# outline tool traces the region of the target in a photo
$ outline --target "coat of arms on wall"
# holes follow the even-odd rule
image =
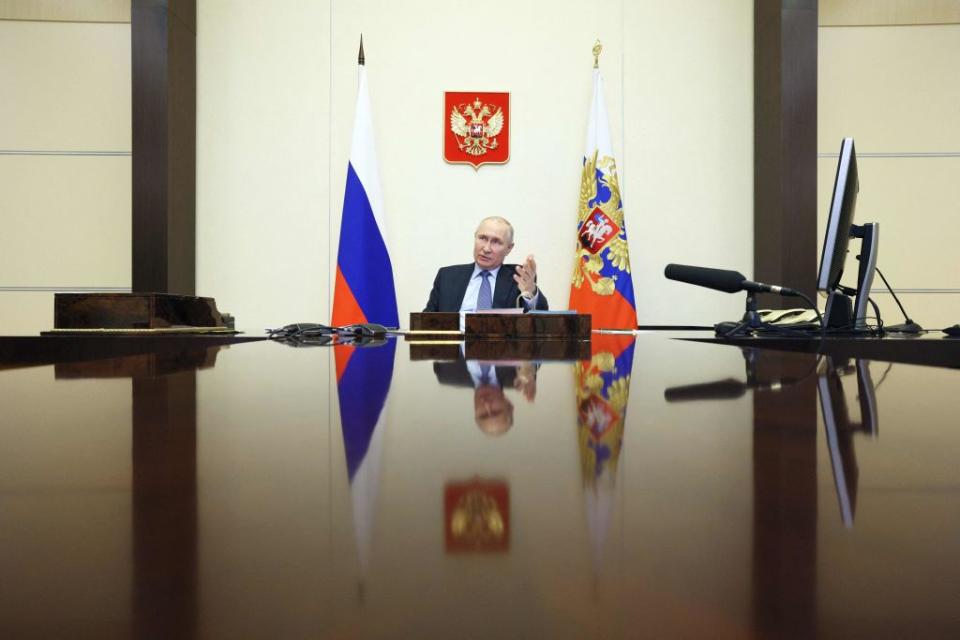
[[[484,164],[505,164],[509,159],[509,110],[510,94],[506,92],[445,92],[444,125],[444,159],[450,163],[467,163],[477,169]]]

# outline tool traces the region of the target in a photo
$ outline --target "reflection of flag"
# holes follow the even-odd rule
[[[592,337],[592,361],[576,363],[579,437],[584,484],[594,486],[604,476],[614,474],[618,460],[628,399],[634,348],[634,339],[632,335],[600,335]]]
[[[372,536],[380,469],[381,446],[385,424],[384,407],[391,383],[396,345],[395,341],[390,340],[380,347],[355,347],[343,344],[334,347],[336,364],[337,384],[345,454],[353,507],[354,527],[358,554],[362,572],[366,569]]]
[[[386,244],[384,209],[376,160],[370,105],[364,65],[361,60],[359,71],[359,82],[350,158],[348,165],[341,224],[332,315],[331,323],[336,326],[372,322],[391,327],[399,327],[395,288],[391,263]]]
[[[635,328],[637,324],[635,303],[620,187],[613,155],[603,91],[603,85],[599,70],[595,67],[593,96],[587,131],[579,200],[575,266],[570,291],[569,308],[592,315],[593,328]]]
[[[592,342],[592,359],[588,362],[581,362],[575,365],[578,414],[578,438],[585,495],[586,519],[596,565],[599,566],[612,512],[614,481],[622,444],[634,350],[634,339],[632,335],[608,335],[594,335]]]

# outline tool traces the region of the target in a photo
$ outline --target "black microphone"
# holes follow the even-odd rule
[[[744,275],[736,271],[675,264],[668,264],[664,271],[665,278],[729,293],[744,291],[779,294],[785,296],[800,296],[801,294],[794,289],[747,280]]]
[[[679,386],[668,388],[664,391],[664,398],[668,403],[705,400],[724,400],[741,398],[749,389],[755,392],[778,392],[782,389],[798,382],[792,379],[776,380],[764,383],[752,382],[741,382],[731,378],[720,381]]]

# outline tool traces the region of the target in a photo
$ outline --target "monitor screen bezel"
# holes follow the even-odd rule
[[[822,250],[817,284],[817,288],[821,293],[828,294],[836,289],[843,274],[849,241],[849,234],[855,211],[857,194],[859,189],[854,142],[854,138],[844,138],[841,145],[824,242]],[[846,193],[853,188],[853,194]]]

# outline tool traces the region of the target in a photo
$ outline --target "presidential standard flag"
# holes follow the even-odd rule
[[[595,572],[599,575],[602,570],[605,545],[608,538],[615,504],[615,486],[617,468],[622,450],[635,344],[634,335],[595,335],[591,342],[591,360],[577,363],[574,367],[577,387],[578,437],[588,534],[593,552]]]
[[[637,324],[635,303],[620,187],[610,139],[609,126],[603,93],[603,82],[596,61],[593,73],[593,95],[588,124],[581,182],[578,215],[576,257],[569,299],[569,308],[585,314],[592,314],[592,328],[636,329]],[[594,48],[595,60],[599,55],[599,42]]]
[[[399,327],[395,288],[392,266],[386,244],[384,208],[377,166],[370,106],[364,62],[362,39],[359,60],[359,79],[350,158],[348,164],[340,233],[331,325],[338,326],[360,323],[377,323],[389,327]]]

